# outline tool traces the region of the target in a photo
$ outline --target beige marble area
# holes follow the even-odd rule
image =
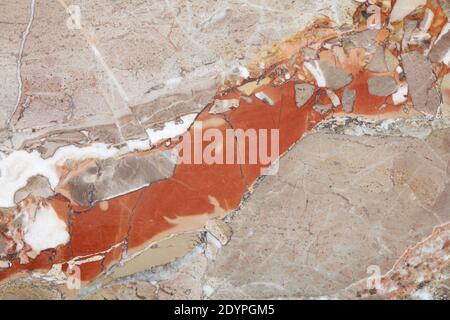
[[[4,144],[18,148],[52,132],[74,128],[88,128],[100,125],[112,125],[111,131],[116,130],[120,117],[135,114],[139,123],[150,126],[193,112],[198,112],[214,95],[217,87],[229,74],[240,73],[239,67],[244,66],[258,55],[263,47],[292,35],[319,14],[330,15],[342,23],[351,21],[351,15],[357,3],[350,1],[338,3],[334,1],[293,1],[288,3],[277,1],[209,1],[159,0],[155,1],[133,0],[114,1],[98,0],[93,1],[41,0],[20,1],[8,0],[2,2],[2,37],[0,43],[4,52],[0,66],[5,77],[1,84],[0,128],[7,129],[9,123],[15,134],[8,140],[3,139]],[[155,110],[141,118],[139,110],[143,107]],[[79,17],[79,25],[69,17]],[[18,57],[21,43],[24,49]]]

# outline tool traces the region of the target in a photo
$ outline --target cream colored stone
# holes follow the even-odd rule
[[[199,240],[196,233],[187,233],[174,236],[158,242],[153,246],[147,249],[135,257],[126,262],[122,265],[117,267],[111,275],[112,278],[118,278],[149,270],[153,267],[165,264],[171,262],[176,259],[183,256],[199,243]]]
[[[229,241],[231,237],[232,233],[232,231],[228,224],[227,224],[221,220],[217,219],[213,219],[206,222],[205,229],[209,232],[218,240],[219,240],[222,245],[226,245]]]

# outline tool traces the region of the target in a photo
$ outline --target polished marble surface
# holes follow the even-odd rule
[[[32,0],[18,3],[8,0],[2,6],[0,24],[4,26],[0,110],[0,298],[85,299],[190,299],[313,298],[448,299],[450,234],[448,165],[450,158],[450,26],[448,19],[450,4],[447,0],[295,1],[150,1],[54,1]]]

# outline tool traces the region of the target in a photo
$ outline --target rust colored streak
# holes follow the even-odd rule
[[[87,255],[106,250],[115,244],[125,240],[129,227],[129,223],[133,209],[144,190],[139,190],[110,200],[98,203],[88,211],[73,214],[71,226],[71,244],[73,252],[73,256],[80,256]]]
[[[89,262],[83,263],[79,265],[80,271],[80,280],[86,283],[93,279],[108,268],[115,262],[119,260],[123,251],[123,246],[118,246],[103,255],[103,259],[101,259]]]
[[[96,261],[85,263],[79,266],[80,270],[80,280],[84,282],[87,282],[91,280],[101,273],[104,270],[102,260],[98,260],[100,261]]]
[[[14,259],[11,263],[11,267],[7,269],[2,270],[0,273],[0,281],[6,280],[25,272],[44,270],[44,271],[49,270],[51,266],[55,263],[55,255],[54,257],[55,250],[47,250],[42,253],[34,259],[25,264],[20,264],[19,259]]]
[[[390,113],[399,110],[399,107],[391,106],[386,106],[386,108],[380,109],[387,101],[387,97],[374,96],[369,93],[368,82],[369,78],[375,76],[369,71],[365,71],[356,78],[354,78],[353,82],[347,88],[356,90],[356,98],[353,112],[354,114],[369,115],[375,115],[383,113]]]
[[[128,242],[129,248],[138,247],[159,234],[172,228],[177,227],[169,221],[180,217],[214,213],[215,208],[210,197],[216,199],[220,207],[225,211],[229,211],[237,207],[243,194],[247,190],[238,164],[183,164],[177,166],[172,178],[155,183],[145,190],[135,209]],[[221,126],[215,127],[225,136],[225,129],[229,128],[222,117],[212,117],[206,114],[201,114],[198,120],[220,119]],[[194,129],[190,128],[189,135],[194,136]],[[203,142],[203,150],[210,142]],[[193,138],[190,145],[194,148]],[[182,139],[186,139],[186,134]]]
[[[274,106],[269,106],[253,96],[251,104],[242,101],[240,107],[227,113],[227,116],[234,129],[241,129],[245,130],[250,129],[266,129],[270,137],[270,130],[279,129],[279,152],[282,154],[297,141],[302,137],[305,132],[311,129],[316,124],[324,118],[312,109],[312,103],[303,106],[299,109],[295,103],[295,97],[294,82],[289,82],[280,87],[265,86],[261,90],[270,96],[279,97]],[[247,160],[243,166],[245,175],[249,184],[253,183],[256,178],[261,175],[261,169],[266,166],[260,162],[258,157],[258,164],[248,164]],[[249,154],[250,144],[246,144],[246,154]],[[271,151],[267,145],[269,155]],[[267,143],[270,144],[270,138]]]
[[[115,248],[114,248],[109,252],[106,254],[103,260],[102,264],[104,269],[106,269],[110,267],[113,264],[118,261],[122,254],[124,250],[123,246],[119,246]]]
[[[256,164],[178,164],[172,178],[157,182],[144,189],[109,200],[105,203],[98,203],[92,208],[71,214],[70,225],[71,237],[70,246],[61,246],[54,250],[48,250],[26,265],[19,265],[16,260],[12,267],[0,273],[1,279],[23,270],[50,269],[54,263],[60,263],[79,256],[93,255],[108,249],[124,240],[128,240],[128,250],[139,250],[150,241],[179,227],[172,222],[177,218],[216,213],[217,209],[211,201],[211,197],[215,199],[223,212],[229,212],[238,207],[242,197],[249,187],[261,174],[261,170],[264,166],[259,160]],[[299,108],[295,104],[295,82],[289,82],[277,87],[266,85],[257,89],[275,100],[271,106],[251,95],[251,104],[241,100],[240,107],[225,113],[223,117],[210,115],[206,108],[197,119],[205,125],[203,129],[214,127],[226,137],[226,129],[255,129],[279,130],[279,153],[283,153],[324,118],[312,109],[313,101]],[[367,87],[368,74],[363,74],[348,85],[358,91],[358,97],[355,105],[356,113],[372,115],[381,112],[378,108],[386,99],[370,96]],[[81,265],[82,281],[91,281],[107,267],[119,259],[122,248],[118,247],[107,254],[105,260],[85,263]],[[69,205],[56,198],[52,203],[60,216],[66,215]],[[185,139],[187,134],[194,136],[194,128],[182,137]],[[248,156],[250,145],[247,144],[244,150]],[[211,143],[203,141],[201,150]],[[235,96],[236,92],[231,91],[229,96]],[[194,150],[194,140],[190,144]],[[75,207],[75,211],[83,209]]]

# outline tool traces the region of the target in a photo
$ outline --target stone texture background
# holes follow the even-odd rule
[[[113,280],[94,293],[85,290],[85,298],[92,299],[115,298],[138,299],[142,298],[159,299],[244,299],[344,297],[357,298],[346,289],[369,275],[370,266],[379,267],[381,274],[387,273],[407,248],[413,246],[431,234],[434,227],[449,220],[449,191],[450,129],[435,131],[424,139],[405,137],[357,137],[349,135],[316,133],[309,135],[297,144],[281,159],[279,174],[261,179],[254,191],[234,214],[227,220],[233,231],[229,244],[218,249],[205,238],[187,255],[176,261],[130,277]],[[445,298],[449,290],[438,281],[448,281],[448,268],[429,286],[434,286],[435,298]]]
[[[178,237],[179,241],[188,240],[190,253],[178,257],[175,261],[147,269],[145,262],[160,257],[162,250],[169,251],[180,247],[175,238],[148,251],[145,256],[131,264],[134,274],[124,276],[112,274],[81,290],[77,298],[92,299],[193,299],[303,298],[334,297],[346,294],[347,287],[367,277],[369,266],[378,266],[382,274],[389,271],[407,248],[413,246],[431,234],[434,227],[449,220],[449,193],[450,129],[434,130],[426,138],[369,136],[361,137],[342,134],[312,133],[295,145],[281,160],[279,174],[261,179],[239,210],[226,219],[233,232],[228,244],[219,249],[203,234]],[[72,297],[62,291],[44,284],[29,286],[31,280],[19,280],[1,288],[2,297],[20,296],[25,298]],[[449,276],[447,267],[438,279],[430,283],[436,298],[445,298],[448,294],[445,284]]]
[[[212,299],[354,297],[347,289],[367,277],[368,266],[378,266],[383,275],[390,270],[406,250],[432,234],[433,228],[449,221],[450,181],[450,129],[434,127],[425,121],[415,127],[401,128],[401,123],[393,125],[403,137],[393,137],[388,131],[374,136],[358,136],[367,126],[362,123],[340,133],[321,126],[298,143],[282,158],[278,175],[261,178],[239,207],[226,221],[232,232],[228,245],[217,247],[205,231],[187,234],[164,241],[120,269],[116,268],[75,294],[43,280],[35,281],[31,278],[13,280],[0,286],[0,298],[53,299],[81,298],[86,299]],[[139,109],[144,106],[154,108],[154,113],[143,121],[150,126],[199,110],[211,100],[223,79],[254,59],[266,45],[290,36],[320,14],[328,15],[341,24],[350,23],[356,1],[285,1],[269,0],[204,1],[165,0],[73,1],[81,10],[82,30],[67,28],[68,15],[62,1],[21,1],[5,0],[0,5],[1,44],[0,67],[0,139],[2,148],[19,148],[28,140],[35,142],[48,134],[104,125],[118,126],[123,116],[136,115],[140,126]],[[448,298],[448,262],[438,277],[428,284],[434,298]],[[448,95],[443,95],[441,115],[448,118],[450,107]],[[448,74],[440,84],[442,93],[450,89]],[[169,258],[161,258],[162,252],[174,251]],[[20,38],[29,24],[30,28],[25,39]],[[21,87],[19,108],[14,108]],[[24,47],[23,54],[18,54],[22,39]],[[443,1],[448,12],[448,1]],[[32,7],[35,15],[30,19]]]

